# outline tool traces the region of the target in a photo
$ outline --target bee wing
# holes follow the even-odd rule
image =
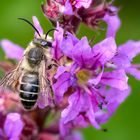
[[[16,91],[17,87],[19,83],[19,79],[22,73],[22,70],[20,66],[21,66],[22,60],[18,63],[18,64],[16,68],[13,70],[9,72],[1,79],[0,83],[0,87],[6,88],[10,88],[11,90]]]
[[[50,80],[47,78],[46,66],[45,61],[42,61],[42,63],[39,70],[39,77],[40,87],[40,91],[38,99],[38,106],[41,108],[43,108],[47,106],[48,104],[49,106],[53,105],[53,94]]]

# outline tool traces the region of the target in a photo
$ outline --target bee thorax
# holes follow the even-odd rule
[[[41,48],[37,47],[33,48],[28,52],[27,56],[29,65],[34,66],[32,67],[39,65],[43,58],[43,50]]]

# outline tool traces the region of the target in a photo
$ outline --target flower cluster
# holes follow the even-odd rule
[[[92,28],[100,28],[98,25],[100,21],[108,21],[110,16],[117,16],[114,14],[118,11],[116,10],[118,9],[112,8],[112,3],[109,3],[105,1],[93,0],[46,0],[46,4],[42,4],[42,9],[45,16],[55,25],[58,20],[60,25],[65,31],[68,31],[72,33],[76,33],[80,24],[80,23],[84,23],[88,26]]]
[[[132,60],[140,53],[140,41],[133,41],[131,40],[117,47],[115,40],[116,33],[119,28],[121,23],[117,13],[117,8],[112,5],[112,3],[105,2],[100,2],[96,0],[47,0],[45,4],[41,6],[45,15],[55,26],[56,30],[53,36],[52,48],[49,52],[57,63],[58,67],[52,71],[49,71],[52,80],[51,85],[54,98],[50,100],[47,96],[40,96],[40,94],[37,102],[38,108],[30,112],[23,111],[18,98],[16,95],[11,97],[9,94],[5,94],[3,91],[0,100],[0,108],[2,123],[0,126],[0,137],[4,139],[8,138],[11,139],[31,139],[44,140],[48,139],[55,140],[81,140],[83,139],[79,133],[74,129],[87,127],[91,125],[97,129],[106,131],[101,126],[101,124],[106,123],[108,120],[114,113],[118,107],[127,97],[131,93],[131,88],[128,84],[128,74],[133,75],[136,79],[140,80],[140,64],[132,64]],[[81,22],[85,23],[88,27],[92,28],[99,27],[100,20],[106,22],[107,26],[106,35],[105,39],[91,46],[86,35],[80,39],[77,38],[75,34]],[[1,40],[1,46],[5,53],[7,58],[19,61],[22,57],[23,52],[24,54],[24,49],[8,40]],[[43,35],[43,31],[37,18],[34,15],[33,20],[34,25],[41,35]],[[0,62],[0,67],[7,72],[14,64],[7,62]],[[8,102],[14,102],[10,107],[5,103]],[[51,119],[46,121],[46,117]],[[38,36],[35,32],[36,39]],[[12,49],[15,53],[11,53]],[[46,105],[45,99],[48,101]],[[44,95],[50,94],[48,92]],[[53,107],[51,104],[53,101]],[[18,112],[16,113],[10,113],[12,112]]]
[[[51,112],[49,108],[47,108],[44,110],[38,109],[28,112],[24,110],[19,101],[19,97],[13,93],[10,92],[12,91],[4,90],[6,91],[1,91],[2,95],[0,95],[0,121],[1,119],[0,126],[0,139],[5,140],[25,140],[29,139],[42,140],[61,140],[61,138],[59,134],[59,129],[58,122],[54,119],[56,119],[55,117],[50,125],[50,122],[46,121],[46,116],[49,117],[49,115],[47,115]],[[82,138],[79,132],[75,131],[69,135],[65,137],[65,140],[72,140],[70,139],[77,140],[82,140]],[[44,125],[46,122],[48,126],[44,127]],[[54,115],[54,113],[51,113],[52,114]]]

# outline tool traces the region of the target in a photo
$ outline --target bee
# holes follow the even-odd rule
[[[47,99],[50,98],[50,97],[52,93],[51,82],[47,76],[47,72],[52,68],[52,65],[57,65],[55,61],[52,57],[50,53],[50,50],[52,46],[52,41],[51,39],[47,39],[47,34],[48,36],[49,32],[57,29],[52,29],[47,32],[45,36],[46,37],[41,36],[39,32],[32,23],[27,20],[23,18],[19,18],[19,19],[24,21],[33,27],[36,32],[38,35],[38,37],[35,37],[29,44],[24,53],[22,58],[17,65],[16,68],[5,75],[0,82],[0,86],[5,87],[9,87],[15,91],[19,93],[20,100],[23,106],[26,110],[30,110],[34,108],[37,102],[38,98],[42,95],[43,98],[41,99],[46,105],[48,104]]]

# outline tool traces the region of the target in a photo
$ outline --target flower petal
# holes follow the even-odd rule
[[[63,120],[64,121],[61,117],[59,124],[59,128],[61,137],[65,139],[66,140],[83,140],[83,139],[82,135],[81,135],[75,131],[72,131],[73,127],[77,127],[78,126],[74,126],[73,123],[73,122],[65,124],[64,124]]]
[[[140,70],[137,69],[132,67],[127,68],[125,69],[126,71],[126,73],[130,74],[136,78],[138,80],[140,80]]]
[[[136,41],[131,40],[127,41],[127,42],[123,44],[118,47],[118,53],[120,53],[126,55],[129,59],[130,60],[131,60],[137,55],[140,53],[140,41]]]
[[[65,137],[69,135],[71,131],[70,131],[72,127],[71,124],[71,123],[64,124],[64,121],[62,117],[59,122],[59,128],[61,137]]]
[[[71,74],[67,72],[63,73],[60,77],[59,75],[59,78],[57,78],[57,81],[53,86],[52,85],[55,96],[56,102],[58,103],[62,101],[64,93],[66,92],[71,85],[71,79],[70,78]]]
[[[65,4],[64,9],[62,12],[67,15],[73,15],[73,11],[72,6],[69,1],[70,0],[67,0]]]
[[[35,28],[39,31],[40,35],[43,35],[43,30],[39,22],[39,21],[36,16],[33,16],[32,18]],[[35,36],[38,37],[38,35],[35,31]]]
[[[108,38],[107,38],[101,42],[95,45],[92,50],[93,50],[94,57],[95,56],[96,56],[98,57],[94,60],[98,61],[96,59],[99,58],[98,59],[98,60],[102,65],[103,65],[112,58],[113,58],[116,52],[116,44],[114,38],[110,37]]]
[[[75,7],[78,8],[85,7],[83,8],[88,8],[90,5],[92,1],[93,0],[76,0],[76,2]]]
[[[107,91],[106,96],[107,103],[108,101],[110,103],[115,101],[120,104],[126,99],[127,96],[128,98],[129,93],[130,95],[131,89],[129,86],[128,88],[122,91],[123,90],[119,90],[115,88],[111,88]]]
[[[78,89],[77,91],[70,96],[68,100],[69,105],[68,106],[67,108],[62,111],[61,117],[63,118],[65,124],[66,123],[67,123],[75,119],[78,114],[80,113],[81,109],[84,104],[84,100],[82,95]]]
[[[131,66],[130,59],[128,58],[129,57],[124,54],[119,53],[115,55],[111,61],[113,62],[114,65],[115,63],[116,68],[119,69],[126,68]]]
[[[0,43],[1,43],[2,49],[3,49],[5,53],[7,58],[14,59],[18,60],[18,61],[22,58],[24,50],[24,49],[19,46],[16,44],[15,44],[8,40],[2,40]]]
[[[128,77],[126,75],[124,70],[115,70],[111,72],[104,72],[102,76],[101,82],[102,84],[110,86],[118,89],[123,90],[128,89],[128,83],[127,85]]]
[[[74,131],[73,131],[71,135],[66,138],[66,140],[83,140],[83,138],[81,134],[81,133]]]
[[[71,54],[72,52],[71,56],[72,54],[72,59],[76,62],[82,67],[91,67],[93,65],[92,61],[93,63],[94,53],[93,55],[92,50],[88,43],[88,41],[86,37],[83,37],[73,48]]]
[[[100,110],[100,112],[96,113],[96,118],[99,123],[105,123],[114,113],[118,107],[129,95],[131,91],[131,89],[129,86],[128,89],[121,91],[123,90],[119,90],[115,88],[112,88],[105,92],[104,93],[105,97],[106,95],[106,100],[108,103],[106,107],[107,111]]]
[[[111,16],[107,14],[106,14],[104,18],[103,19],[108,25],[107,32],[106,36],[109,37],[115,37],[116,35],[116,33],[120,27],[121,23],[120,18],[119,19],[118,15],[117,15],[112,16],[111,14]]]
[[[4,129],[0,128],[0,138],[3,138],[4,134],[3,130]]]
[[[93,85],[97,85],[100,81],[102,77],[103,71],[104,73],[104,68],[102,68],[101,72],[95,77],[90,79],[89,81],[88,79],[88,83],[93,86]]]
[[[68,36],[63,42],[64,45],[62,45],[62,49],[65,55],[73,59],[79,66],[84,68],[85,67],[91,67],[93,66],[94,58],[94,53],[93,53],[91,48],[88,43],[88,41],[86,37],[84,37],[80,40],[78,40],[73,36],[70,34]]]
[[[76,43],[78,43],[79,40],[73,35],[69,33],[67,33],[67,36],[63,38],[62,44],[61,47],[61,51],[67,56],[71,58],[72,58],[72,52]]]
[[[53,98],[51,96],[51,91],[46,91],[44,92],[40,92],[39,96],[37,100],[37,103],[38,107],[42,109],[48,106],[49,104],[50,107],[53,106]]]
[[[96,120],[95,116],[94,107],[93,107],[91,99],[89,101],[90,106],[88,111],[87,111],[86,115],[88,118],[91,124],[97,129],[101,129],[100,125],[99,124]],[[93,104],[94,104],[94,103],[93,102]]]
[[[60,48],[62,43],[63,37],[63,32],[64,32],[62,28],[58,26],[60,25],[57,23],[57,28],[55,29],[57,29],[54,33],[54,41],[52,45],[53,47],[53,55],[55,59],[60,59],[61,55],[62,57],[61,49]]]
[[[4,126],[4,130],[7,136],[11,139],[18,138],[21,133],[21,132],[23,128],[23,123],[19,114],[17,113],[9,113],[6,118]]]
[[[81,115],[77,116],[73,121],[73,124],[78,127],[81,128],[83,128],[88,127],[89,123],[87,121],[84,117],[83,115]]]
[[[103,109],[107,111],[100,110],[99,112],[95,112],[97,113],[95,114],[97,122],[100,124],[106,123],[109,119],[114,113],[118,107],[120,105],[116,102],[112,102],[114,103],[108,103],[108,104],[107,108]]]
[[[65,72],[67,71],[68,67],[64,66],[59,66],[57,70],[57,72],[55,76],[53,77],[56,79]]]

